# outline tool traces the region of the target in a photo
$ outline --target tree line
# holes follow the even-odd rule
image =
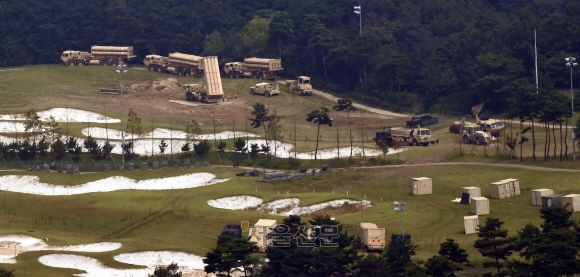
[[[439,253],[424,261],[413,259],[417,245],[396,239],[391,241],[383,252],[358,255],[361,245],[356,238],[345,231],[341,223],[326,216],[317,216],[305,223],[300,217],[291,215],[283,220],[283,224],[287,228],[275,228],[270,235],[273,243],[285,241],[284,247],[267,247],[265,257],[255,254],[259,249],[254,243],[242,238],[219,236],[216,247],[209,252],[204,260],[206,273],[222,274],[218,276],[231,276],[230,270],[234,268],[243,268],[245,276],[318,276],[322,277],[335,276],[367,277],[384,276],[425,276],[444,277],[453,276],[469,267],[473,267],[465,250],[451,238],[440,244]],[[504,223],[498,218],[490,217],[479,227],[474,246],[483,258],[483,268],[489,271],[482,276],[510,276],[514,277],[533,276],[571,276],[580,273],[580,223],[570,219],[572,213],[564,208],[544,207],[541,211],[541,218],[545,221],[538,227],[530,223],[518,231],[516,236],[509,236],[507,229],[502,228]],[[307,238],[306,226],[338,226],[340,236],[331,240],[335,247],[323,247],[326,237]],[[292,240],[286,241],[281,236],[288,233],[292,234]]]
[[[536,90],[526,85],[535,83],[534,34],[537,30],[538,68],[539,86],[547,91],[569,88],[569,71],[564,62],[565,57],[577,54],[580,38],[574,32],[580,28],[580,3],[570,0],[525,1],[521,0],[494,1],[490,0],[449,0],[442,4],[437,1],[362,0],[357,2],[346,0],[293,1],[287,0],[246,1],[236,0],[138,1],[134,0],[78,2],[80,1],[0,0],[0,66],[15,66],[29,64],[58,63],[61,52],[68,49],[88,51],[91,45],[133,45],[140,61],[147,54],[165,55],[171,51],[205,56],[218,55],[222,64],[252,56],[282,59],[285,77],[292,78],[301,75],[312,76],[315,86],[328,88],[353,99],[362,100],[397,111],[466,114],[470,107],[485,101],[492,109],[503,112],[508,110],[509,101],[519,89]],[[354,4],[362,7],[361,19],[353,10]]]

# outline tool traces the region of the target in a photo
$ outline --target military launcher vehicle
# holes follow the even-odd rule
[[[65,65],[72,66],[97,65],[110,66],[116,66],[120,64],[125,64],[132,60],[135,57],[132,46],[91,46],[91,52],[87,52],[72,50],[63,51],[61,55],[61,59]]]
[[[188,84],[184,86],[186,90],[185,96],[187,101],[199,101],[205,103],[216,103],[223,99],[224,94],[223,91],[217,58],[216,56],[210,56],[202,58],[202,62],[204,70],[204,75],[205,83],[199,84]]]
[[[203,76],[203,62],[202,64],[203,57],[175,52],[174,53],[170,53],[168,57],[157,55],[147,55],[143,61],[143,62],[149,71],[154,71],[175,74],[180,76],[201,77]]]
[[[290,87],[290,92],[293,93],[300,95],[311,96],[312,94],[312,86],[310,82],[310,77],[305,76],[301,76],[296,80],[286,80],[286,85]]]
[[[253,57],[244,59],[244,62],[236,62],[226,63],[224,67],[224,74],[230,78],[252,78],[266,80],[276,80],[278,72],[283,70],[280,59],[273,59],[257,58]]]

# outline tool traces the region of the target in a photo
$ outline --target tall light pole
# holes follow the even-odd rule
[[[405,203],[406,202],[401,201],[401,202],[396,201],[394,202],[395,208],[393,209],[397,212],[401,212],[402,218],[402,237],[403,243],[405,243],[404,222]]]
[[[354,6],[354,13],[359,14],[359,35],[361,34],[362,30],[362,13],[361,6]]]
[[[573,68],[578,64],[574,61],[577,60],[573,57],[567,57],[569,58],[565,58],[566,64],[566,65],[570,67],[570,87],[571,101],[572,119],[573,129],[572,133],[573,153],[573,160],[575,161],[576,156],[576,152],[575,150],[576,146],[574,142],[575,138],[575,132],[574,134],[575,124],[574,117],[573,90],[573,80],[572,76],[573,72]]]
[[[122,152],[122,163],[124,166],[124,147],[125,143],[124,136],[123,115],[123,103],[122,99],[123,95],[123,90],[122,75],[127,72],[127,66],[124,64],[119,64],[117,69],[116,72],[119,73],[120,77],[120,93],[121,113],[121,119],[122,139],[122,146],[121,144]]]

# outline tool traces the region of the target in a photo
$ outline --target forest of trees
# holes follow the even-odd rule
[[[348,97],[373,103],[396,111],[466,114],[470,107],[484,101],[497,112],[505,112],[514,92],[521,88],[535,90],[535,75],[534,52],[534,30],[537,30],[538,65],[540,87],[547,91],[569,88],[569,71],[564,62],[565,57],[578,54],[580,39],[576,31],[580,29],[580,2],[568,0],[527,1],[523,0],[359,0],[329,0],[307,1],[274,0],[254,1],[230,0],[180,0],[158,1],[144,0],[44,1],[0,0],[0,66],[16,66],[28,64],[58,63],[61,52],[68,49],[88,51],[91,45],[134,45],[139,62],[147,54],[167,54],[175,51],[199,55],[218,55],[221,64],[251,56],[282,58],[285,77],[293,78],[299,75],[312,75],[314,85],[337,91]],[[362,6],[362,30],[359,34],[359,17],[352,8],[356,5]],[[580,74],[576,74],[574,80],[580,80]]]
[[[424,261],[420,261],[412,257],[419,245],[403,243],[399,240],[391,240],[384,252],[359,255],[358,250],[362,247],[353,236],[343,231],[343,225],[327,216],[317,216],[305,224],[300,217],[291,215],[283,220],[282,224],[286,228],[276,228],[271,234],[273,245],[266,250],[267,262],[254,254],[259,248],[245,238],[218,237],[216,248],[207,254],[204,260],[206,273],[221,273],[225,276],[231,276],[228,269],[243,268],[246,276],[266,276],[270,277],[301,276],[339,277],[414,276],[450,277],[472,265],[466,251],[450,237],[440,244],[439,253]],[[474,245],[483,258],[481,266],[489,271],[482,276],[522,277],[527,276],[576,276],[580,271],[580,223],[570,219],[572,213],[564,208],[543,207],[540,212],[543,222],[539,227],[529,223],[517,231],[517,236],[509,236],[507,229],[502,228],[504,223],[499,218],[487,217],[485,221],[480,223]],[[341,236],[335,237],[321,236],[309,241],[305,236],[307,226],[337,226]],[[320,244],[334,242],[332,247]]]

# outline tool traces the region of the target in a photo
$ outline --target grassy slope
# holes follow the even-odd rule
[[[463,215],[469,215],[469,206],[449,202],[460,195],[460,186],[481,186],[483,195],[489,197],[488,183],[509,177],[520,178],[522,195],[504,200],[491,200],[492,216],[500,217],[513,235],[528,222],[540,225],[539,208],[530,205],[530,190],[545,187],[552,188],[559,194],[573,193],[578,180],[577,174],[479,166],[429,166],[409,168],[345,170],[318,177],[280,184],[264,184],[253,178],[235,178],[227,183],[193,189],[170,191],[126,191],[58,197],[38,196],[5,192],[1,196],[5,216],[0,216],[0,233],[25,233],[41,238],[48,236],[51,244],[73,244],[100,241],[120,241],[124,247],[111,253],[91,253],[86,255],[98,258],[110,266],[122,266],[111,258],[118,253],[146,250],[178,250],[203,255],[215,244],[216,236],[224,224],[244,220],[254,221],[260,218],[281,218],[258,213],[220,210],[207,206],[206,200],[238,194],[249,194],[261,197],[266,201],[279,197],[278,192],[290,192],[289,197],[300,197],[302,206],[345,197],[348,189],[350,198],[371,200],[375,206],[361,213],[337,216],[338,220],[345,223],[350,234],[354,233],[354,226],[361,221],[374,222],[387,229],[387,234],[400,232],[401,216],[393,211],[392,201],[403,200],[408,204],[405,219],[405,229],[419,246],[417,258],[426,259],[438,252],[437,244],[447,237],[454,237],[468,251],[471,260],[480,266],[482,257],[472,246],[475,235],[463,235]],[[121,115],[116,110],[96,108],[91,99],[116,101],[115,97],[96,95],[97,88],[110,86],[117,83],[118,77],[110,67],[86,67],[82,69],[50,65],[30,67],[26,70],[0,72],[0,113],[23,112],[30,108],[73,107],[103,113],[117,118]],[[227,93],[238,94],[241,99],[251,104],[259,99],[283,117],[284,133],[294,132],[294,114],[297,119],[299,137],[308,134],[309,141],[298,141],[299,151],[314,149],[315,124],[304,122],[303,117],[309,111],[322,105],[330,107],[333,103],[317,97],[299,97],[283,92],[281,96],[270,99],[246,94],[245,89],[256,80],[235,80],[223,79],[224,87]],[[465,155],[452,155],[459,152],[456,136],[447,131],[448,121],[432,129],[441,144],[425,147],[413,147],[398,156],[404,162],[432,155],[450,155],[448,160],[507,163],[511,161],[493,155],[495,148],[487,148],[492,156],[470,155],[471,147],[462,145]],[[11,269],[17,269],[18,276],[62,276],[75,271],[41,267],[36,258],[45,253],[33,252],[20,255],[17,264],[2,266]],[[108,176],[115,173],[86,174],[74,176],[59,174],[38,173],[42,181],[73,185]],[[158,78],[174,77],[184,84],[192,81],[187,78],[132,69],[124,78],[124,83],[130,84],[149,81]],[[426,176],[434,178],[434,195],[410,196],[410,177]],[[126,176],[137,178],[149,178],[169,176],[193,172],[199,169],[122,172]],[[524,145],[524,164],[569,168],[579,168],[576,164],[551,159],[547,162],[531,162],[531,141]],[[183,120],[174,120],[182,115],[169,113],[155,115],[155,127],[171,127],[184,130]],[[335,146],[336,129],[323,126],[321,148]],[[341,129],[341,145],[347,146],[346,114],[333,114]],[[371,120],[365,117],[365,126],[401,125],[403,120]],[[222,177],[231,177],[240,169],[203,168]],[[232,118],[218,120],[218,131],[231,130]],[[85,124],[69,124],[71,134],[79,135]],[[199,119],[205,124],[203,130],[208,133],[213,132],[207,114]],[[320,166],[321,162],[303,161],[301,167]],[[360,145],[360,130],[355,130],[355,144]],[[236,130],[245,130],[241,119],[236,125]],[[544,145],[540,143],[536,152],[541,157]],[[208,110],[191,108],[192,112],[200,114]],[[480,146],[474,149],[481,153],[485,150]],[[149,125],[144,123],[144,132],[149,131]],[[543,131],[538,127],[536,135],[541,136]],[[287,133],[285,140],[293,142]],[[330,160],[330,164],[345,165]],[[371,127],[364,134],[372,134]],[[488,216],[480,216],[481,223]],[[252,130],[259,135],[263,130]],[[396,157],[386,157],[392,162]],[[129,106],[132,98],[126,98]]]

